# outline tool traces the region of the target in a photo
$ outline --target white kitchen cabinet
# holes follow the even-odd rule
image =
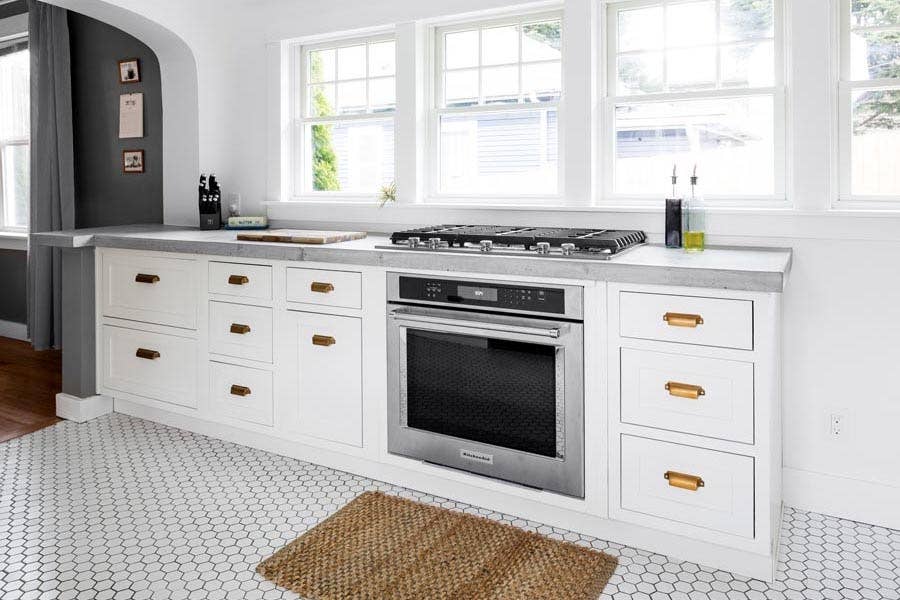
[[[211,353],[269,363],[273,357],[273,317],[271,308],[220,302],[209,302],[209,344]]]

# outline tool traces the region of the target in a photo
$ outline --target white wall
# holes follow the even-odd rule
[[[833,107],[833,16],[825,0],[788,0],[788,33],[795,42],[788,57],[788,114],[792,144],[788,153],[793,211],[719,211],[708,218],[709,241],[720,244],[791,246],[796,254],[785,301],[784,424],[786,500],[789,504],[900,527],[900,397],[900,387],[895,382],[900,364],[900,214],[849,214],[829,210],[837,190],[831,165],[835,151],[831,114]],[[330,3],[308,0],[154,0],[109,0],[114,4],[157,22],[184,41],[196,57],[199,107],[199,168],[218,172],[226,190],[243,194],[245,213],[261,210],[266,193],[267,153],[267,43],[313,34],[367,27],[514,4],[513,0],[345,0]],[[542,211],[462,210],[411,205],[384,208],[323,205],[270,210],[270,216],[321,222],[354,222],[387,232],[397,225],[449,221],[510,222],[643,228],[658,237],[662,233],[663,215],[652,211],[567,210]],[[166,196],[168,222],[188,222],[195,205],[193,186]],[[828,417],[836,411],[848,417],[848,433],[836,442],[828,434]],[[53,0],[61,4],[91,4],[96,18],[110,5],[96,0]],[[588,46],[567,49],[584,66],[591,56]],[[566,0],[567,10],[587,11],[591,0]],[[165,112],[171,110],[179,90],[164,91]],[[180,140],[190,145],[191,130]]]

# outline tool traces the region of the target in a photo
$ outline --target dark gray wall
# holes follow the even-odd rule
[[[28,12],[27,5],[25,0],[17,0],[19,1],[11,2],[6,4],[0,5],[0,19],[2,19]]]
[[[2,290],[0,290],[0,320],[22,323],[27,321],[26,306],[26,253],[18,250],[0,250],[0,277],[2,277]]]
[[[76,203],[75,217],[76,228],[141,223],[163,223],[162,184],[162,107],[159,63],[153,51],[134,37],[104,23],[77,13],[69,12],[75,147]],[[144,92],[144,138],[120,140],[118,136],[120,93]],[[145,172],[141,174],[127,174],[122,172],[122,150],[142,148],[145,152]],[[127,58],[139,58],[141,83],[120,84],[118,80],[118,61]]]

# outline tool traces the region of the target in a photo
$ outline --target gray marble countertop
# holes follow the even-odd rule
[[[657,245],[640,246],[610,260],[584,259],[557,257],[549,258],[414,251],[375,248],[389,243],[388,237],[372,233],[366,239],[327,245],[305,245],[236,241],[236,231],[203,231],[193,228],[158,225],[135,225],[31,234],[31,243],[66,248],[102,247],[199,254],[258,259],[320,262],[407,269],[581,279],[641,284],[655,284],[765,292],[782,292],[791,265],[792,250],[782,248],[712,247],[701,253],[691,254]]]

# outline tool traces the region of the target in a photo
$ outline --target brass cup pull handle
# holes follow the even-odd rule
[[[139,283],[152,284],[156,283],[160,281],[160,276],[153,274],[144,274],[140,273],[135,276],[135,282]]]
[[[249,283],[250,281],[249,277],[242,275],[231,275],[228,279],[228,284],[233,285],[244,285]]]
[[[318,293],[329,293],[334,291],[336,289],[332,283],[318,282],[312,282],[310,286],[310,291]]]
[[[138,348],[136,351],[135,356],[142,359],[153,360],[161,357],[161,355],[159,351],[142,348]]]
[[[238,385],[232,385],[230,389],[230,394],[232,395],[244,397],[251,395],[251,391],[249,387]]]
[[[669,393],[669,395],[689,399],[698,399],[706,394],[705,390],[700,386],[689,384],[670,381],[665,384],[665,388]]]
[[[318,335],[313,335],[312,340],[313,345],[322,346],[330,346],[335,344],[336,342],[335,338],[331,336],[320,335],[316,334]]]
[[[668,312],[663,317],[663,319],[669,326],[693,328],[704,323],[704,321],[701,315]]]
[[[690,491],[697,491],[700,487],[704,487],[705,483],[702,478],[698,476],[671,471],[667,471],[664,475],[664,479],[668,480],[669,486],[687,490]]]
[[[249,325],[243,324],[232,323],[230,327],[230,332],[234,334],[238,334],[243,335],[251,332],[251,329]]]

